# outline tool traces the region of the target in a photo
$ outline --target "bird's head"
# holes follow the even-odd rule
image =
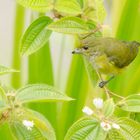
[[[83,47],[77,48],[72,51],[72,54],[83,54],[81,55],[89,56],[92,51],[91,52],[91,47],[85,46]]]

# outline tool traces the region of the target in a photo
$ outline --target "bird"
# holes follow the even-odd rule
[[[72,54],[78,54],[83,55],[84,59],[85,57],[87,62],[88,61],[101,79],[101,82],[99,83],[99,87],[102,88],[118,74],[133,61],[136,57],[138,53],[139,49],[140,43],[136,41],[125,41],[121,40],[111,37],[104,37],[94,38],[91,36],[92,37],[87,37],[82,40],[81,41],[79,47],[74,49],[72,52]],[[107,81],[103,80],[101,76],[102,74],[109,75],[110,77]]]

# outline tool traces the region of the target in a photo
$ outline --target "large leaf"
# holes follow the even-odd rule
[[[112,98],[109,99],[104,102],[103,111],[104,116],[107,117],[112,116],[114,112],[115,106],[114,102]]]
[[[49,17],[43,16],[44,17],[40,17],[31,24],[26,31],[21,40],[20,52],[23,56],[23,54],[29,55],[35,52],[45,45],[47,42],[51,34],[51,31],[46,29],[45,29],[47,25],[49,25],[52,21]]]
[[[32,131],[27,130],[27,128],[23,126],[21,121],[16,120],[14,121],[10,124],[10,129],[12,130],[12,134],[18,139],[16,140],[31,140],[32,139],[37,140],[44,139],[44,138],[36,127],[34,127]]]
[[[53,0],[17,0],[18,3],[27,8],[29,8],[36,11],[41,12],[46,12],[52,9],[53,9]]]
[[[75,0],[58,0],[55,5],[55,9],[60,13],[64,14],[65,15],[69,15],[73,16],[76,15],[81,14],[82,10],[79,3]]]
[[[0,75],[2,75],[14,72],[20,72],[18,71],[13,69],[0,65]]]
[[[121,102],[120,103],[121,108],[126,111],[133,112],[140,112],[140,95],[138,94],[133,94],[135,95],[131,95],[129,96]]]
[[[46,118],[39,113],[31,110],[23,109],[25,110],[21,110],[17,111],[21,113],[20,114],[19,116],[18,113],[12,118],[11,119],[10,123],[9,123],[12,133],[17,139],[18,140],[47,140],[45,139],[50,140],[56,140],[55,133],[51,125]],[[34,124],[34,126],[30,129],[32,130],[28,130],[26,126],[23,125],[23,122],[24,120],[33,122]]]
[[[83,118],[79,120],[71,126],[71,127],[68,131],[66,135],[64,140],[104,140],[106,137],[106,132],[104,131],[103,130],[100,126],[100,124],[96,119],[92,118]]]
[[[140,138],[140,124],[130,119],[126,118],[122,118],[116,123],[120,125],[120,129],[117,131],[127,140],[139,140]]]
[[[51,86],[49,86],[45,84],[31,84],[33,85],[28,85],[18,90],[16,95],[15,100],[22,103],[32,102],[39,101],[69,101],[73,99],[69,97],[64,94],[63,94],[59,91],[53,87]]]
[[[91,32],[91,30],[88,25],[85,21],[77,17],[64,17],[66,18],[62,18],[59,20],[50,24],[48,27],[48,29],[50,29],[54,31],[68,34],[85,34]]]

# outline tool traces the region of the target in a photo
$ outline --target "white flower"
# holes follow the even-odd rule
[[[103,108],[103,99],[99,98],[95,98],[94,100],[93,98],[93,103],[97,109],[99,109]]]
[[[103,129],[105,131],[109,131],[111,129],[111,125],[109,123],[105,122],[101,122],[100,125]]]
[[[82,109],[83,113],[84,113],[88,115],[92,115],[93,114],[93,110],[90,108],[86,106]]]
[[[29,130],[33,130],[32,129],[34,125],[34,122],[32,121],[27,120],[23,120],[22,122],[25,127]]]
[[[120,129],[120,126],[118,124],[114,123],[113,122],[112,127],[116,129]]]

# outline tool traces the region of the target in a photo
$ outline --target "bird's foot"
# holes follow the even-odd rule
[[[102,81],[99,83],[99,87],[102,88],[109,82],[107,81]]]

